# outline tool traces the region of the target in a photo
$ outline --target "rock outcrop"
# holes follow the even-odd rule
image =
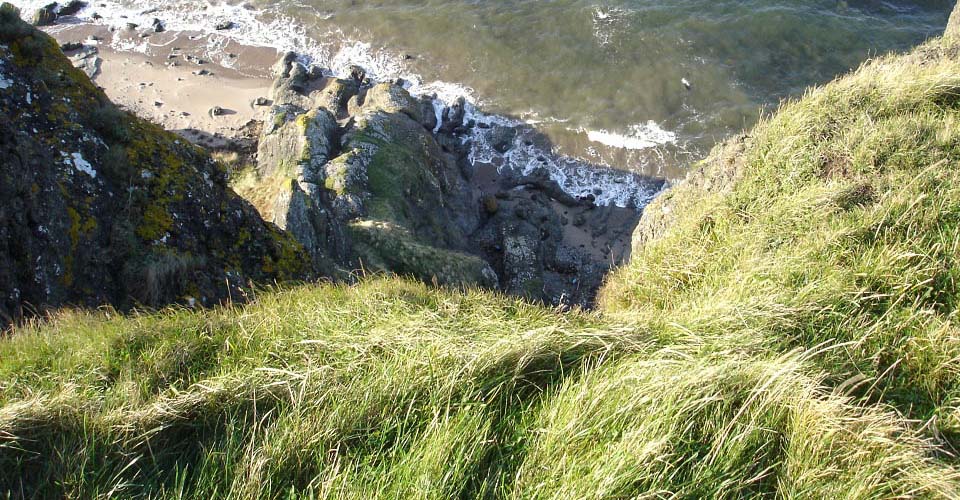
[[[261,218],[255,209],[228,188],[226,171],[200,149],[174,135],[118,109],[62,53],[56,41],[23,22],[15,8],[6,3],[0,9],[0,202],[0,321],[5,322],[51,306],[112,304],[122,308],[140,304],[155,306],[176,302],[210,305],[227,298],[240,299],[250,284],[313,277],[311,261],[301,245]]]
[[[960,35],[960,4],[957,4],[952,12],[947,25],[944,35],[947,36],[956,36]]]
[[[432,99],[412,97],[399,82],[370,83],[358,68],[349,80],[325,76],[326,72],[301,65],[293,54],[284,55],[274,67],[276,79],[271,92],[272,106],[259,143],[256,181],[239,190],[256,204],[263,215],[291,233],[310,251],[317,266],[327,274],[346,276],[354,272],[384,271],[409,275],[434,284],[487,286],[548,303],[589,305],[607,270],[625,256],[588,250],[583,242],[592,238],[627,241],[638,214],[631,209],[595,206],[592,200],[574,200],[543,172],[527,175],[467,161],[471,122],[466,119],[465,101],[459,100],[438,114]],[[523,130],[498,126],[489,131],[501,152],[509,149]],[[492,170],[481,183],[478,169]]]
[[[422,103],[397,85],[385,84],[361,88],[357,81],[324,77],[322,71],[310,71],[287,54],[275,66],[276,81],[271,92],[273,104],[259,144],[256,191],[273,190],[259,205],[263,214],[289,232],[310,251],[318,268],[329,274],[343,276],[353,271],[390,271],[441,284],[497,286],[496,274],[479,256],[468,253],[468,230],[476,225],[476,209],[469,205],[469,190],[452,155],[444,152],[424,123]]]

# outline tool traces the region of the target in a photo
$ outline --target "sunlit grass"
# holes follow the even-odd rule
[[[960,333],[957,324],[960,229],[960,46],[932,41],[908,56],[883,58],[782,108],[746,138],[717,149],[698,176],[654,204],[648,214],[675,219],[636,248],[632,262],[608,281],[599,312],[561,312],[486,292],[437,289],[395,278],[365,279],[353,286],[319,285],[263,292],[248,305],[197,311],[178,309],[122,316],[110,311],[65,311],[17,329],[0,342],[0,498],[140,497],[145,498],[721,498],[758,497],[819,498],[959,497],[956,450],[960,445]]]

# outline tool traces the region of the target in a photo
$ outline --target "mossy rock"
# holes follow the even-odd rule
[[[309,256],[295,240],[262,220],[253,208],[228,188],[226,171],[205,152],[157,126],[116,108],[85,74],[72,66],[54,39],[21,21],[12,7],[5,5],[0,10],[0,71],[6,87],[0,95],[0,160],[0,195],[6,203],[0,235],[0,321],[21,316],[26,303],[38,310],[65,305],[113,305],[124,309],[138,303],[156,307],[180,300],[189,291],[199,303],[214,304],[253,283],[270,283],[310,278],[315,274]]]
[[[401,275],[409,275],[428,283],[463,286],[479,286],[493,288],[497,287],[497,275],[487,263],[478,257],[459,252],[446,250],[425,244],[417,240],[409,231],[390,222],[367,220],[350,224],[349,229],[355,245],[356,253],[360,260],[364,270],[379,272],[391,272]]]

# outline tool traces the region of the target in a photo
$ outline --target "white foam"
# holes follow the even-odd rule
[[[601,46],[607,46],[612,42],[615,35],[625,28],[620,25],[627,20],[625,10],[616,7],[605,10],[599,7],[595,7],[592,13],[593,29],[594,37]]]
[[[648,121],[647,123],[632,125],[628,134],[621,134],[605,130],[593,131],[585,131],[589,140],[610,147],[633,150],[644,150],[671,143],[676,142],[676,134],[666,130],[653,121]]]

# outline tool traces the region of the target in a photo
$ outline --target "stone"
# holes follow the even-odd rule
[[[215,30],[221,31],[225,30],[229,30],[235,28],[236,24],[232,21],[220,21],[215,26]]]
[[[288,78],[292,63],[296,60],[296,52],[288,51],[280,58],[278,62],[273,65],[272,70],[275,78]]]
[[[482,201],[482,205],[485,212],[489,215],[493,215],[497,213],[499,209],[499,205],[496,197],[488,195],[483,197]]]
[[[402,113],[419,123],[423,120],[422,114],[423,110],[419,101],[414,98],[403,88],[394,84],[386,83],[380,83],[367,90],[363,106],[364,112]]]
[[[430,96],[421,99],[421,109],[420,113],[421,117],[421,124],[428,130],[432,131],[438,128],[438,119],[435,104],[435,97]]]
[[[271,128],[264,131],[258,144],[258,170],[264,177],[283,172],[290,177],[314,184],[323,185],[325,181],[324,166],[330,161],[335,150],[335,134],[338,127],[335,117],[326,109],[317,109],[304,113],[295,108],[285,107],[274,107],[271,111]]]
[[[87,6],[87,2],[79,0],[72,0],[60,8],[58,12],[58,16],[72,16],[76,14],[81,10]]]
[[[310,65],[308,69],[308,76],[310,80],[317,80],[325,77],[327,70],[320,66],[316,65]]]
[[[86,74],[88,78],[94,78],[99,71],[102,61],[99,57],[97,47],[93,46],[87,46],[81,45],[77,52],[68,57],[71,63]]]
[[[57,18],[57,13],[58,3],[53,2],[38,9],[35,13],[33,19],[33,24],[36,26],[46,26],[54,24]]]
[[[68,42],[60,45],[61,51],[66,52],[74,51],[83,48],[83,43],[79,42]]]
[[[446,133],[453,133],[462,127],[466,111],[466,102],[465,98],[461,96],[456,99],[454,103],[443,111],[442,116],[440,131]]]
[[[363,83],[366,78],[366,70],[358,65],[352,65],[349,69],[349,76],[355,81],[359,84],[363,84]]]
[[[485,133],[485,138],[492,148],[500,154],[504,154],[513,148],[514,141],[517,136],[517,128],[498,125],[495,125]]]
[[[313,105],[317,107],[322,107],[328,110],[332,113],[339,119],[344,118],[350,115],[355,115],[360,112],[358,99],[359,87],[355,81],[351,80],[332,78],[327,81],[325,86],[318,92],[311,94],[313,98]]]
[[[156,18],[154,18],[151,23],[152,30],[156,33],[161,33],[165,31],[165,27],[163,23],[160,19]]]
[[[945,35],[950,36],[955,36],[960,35],[960,3],[954,7],[954,8],[951,14],[945,31]]]

